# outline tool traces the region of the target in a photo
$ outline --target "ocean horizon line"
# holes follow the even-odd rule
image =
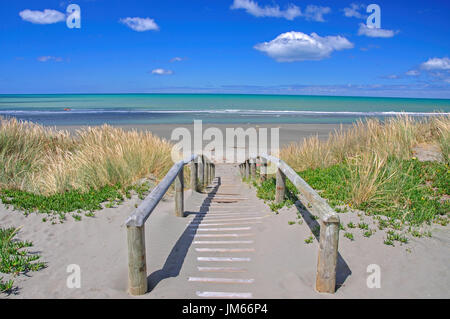
[[[68,96],[72,95],[81,96],[102,96],[106,95],[117,96],[123,95],[124,96],[130,95],[155,96],[161,95],[162,96],[172,96],[170,95],[181,96],[185,95],[188,96],[264,96],[268,97],[272,96],[277,97],[310,97],[327,98],[325,97],[334,98],[356,98],[379,99],[399,99],[422,100],[450,100],[450,95],[448,98],[442,97],[422,97],[400,96],[383,96],[361,95],[343,95],[321,94],[297,94],[275,93],[217,93],[207,92],[203,93],[199,92],[150,92],[146,93],[142,92],[135,92],[119,93],[106,92],[102,93],[0,93],[0,97],[25,96]]]

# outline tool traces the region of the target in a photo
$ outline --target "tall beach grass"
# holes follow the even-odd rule
[[[291,144],[281,150],[281,156],[290,166],[299,171],[307,169],[324,168],[336,164],[345,162],[356,157],[368,157],[373,160],[365,160],[359,163],[368,163],[384,159],[391,156],[401,159],[406,159],[412,156],[413,147],[421,143],[433,143],[439,146],[445,159],[448,163],[450,139],[450,116],[445,116],[418,120],[407,116],[399,116],[395,118],[388,118],[383,122],[377,119],[360,120],[347,129],[341,128],[330,134],[328,140],[322,141],[316,136],[310,137],[296,143]]]
[[[0,189],[14,189],[42,195],[49,195],[73,190],[77,190],[82,192],[107,186],[120,184],[126,186],[150,175],[160,179],[169,170],[172,164],[170,153],[171,147],[170,143],[153,135],[149,132],[127,131],[106,125],[78,130],[72,135],[67,132],[46,127],[32,123],[0,118]]]
[[[373,213],[405,220],[412,224],[420,224],[425,221],[438,220],[448,212],[449,204],[445,196],[449,194],[449,170],[450,116],[442,116],[417,120],[407,116],[400,116],[382,121],[375,119],[359,121],[347,129],[341,128],[330,135],[327,140],[321,140],[316,136],[307,138],[300,142],[289,145],[281,150],[281,157],[304,178],[328,190],[330,199]],[[443,163],[420,164],[414,156],[416,146],[432,145],[439,150]],[[329,186],[338,183],[335,188]]]

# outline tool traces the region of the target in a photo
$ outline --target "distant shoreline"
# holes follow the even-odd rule
[[[231,123],[229,124],[203,124],[203,132],[210,127],[216,127],[220,129],[225,137],[226,128],[241,128],[246,129],[251,127],[258,128],[267,128],[269,132],[271,128],[280,128],[280,147],[287,145],[294,142],[300,142],[307,137],[316,135],[321,139],[325,139],[335,130],[340,128],[341,124],[282,124],[278,123],[264,124],[249,124]],[[193,124],[125,124],[121,125],[111,125],[126,130],[130,130],[135,129],[139,131],[149,131],[158,136],[167,140],[170,140],[171,134],[174,129],[180,127],[185,127],[193,134]],[[72,133],[81,128],[88,127],[88,125],[52,125],[57,129],[66,130]],[[346,129],[350,127],[350,124],[342,124],[342,128]]]
[[[282,96],[291,97],[316,97],[321,98],[325,97],[336,98],[349,98],[386,99],[404,99],[427,100],[450,100],[450,96],[446,97],[399,96],[394,95],[392,96],[357,95],[342,95],[320,94],[303,94],[269,93],[244,93],[222,92],[209,92],[205,93],[199,92],[146,92],[148,93],[140,92],[116,93],[81,93],[76,93],[0,93],[0,98],[11,96],[62,96],[67,95],[84,96],[96,96],[107,95],[116,96],[121,95],[128,96],[132,95],[143,96],[147,95],[152,96],[162,95],[168,96],[172,95],[201,96],[201,95],[208,96],[220,95],[229,96],[247,96],[284,97]]]

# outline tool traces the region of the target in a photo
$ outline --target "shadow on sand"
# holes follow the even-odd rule
[[[320,224],[313,218],[313,214],[298,200],[295,204],[297,209],[302,216],[308,226],[318,242],[319,242],[320,238]],[[338,251],[337,261],[336,276],[336,291],[343,285],[345,281],[352,273],[348,265]]]
[[[205,216],[209,211],[209,207],[221,183],[220,177],[217,177],[212,184],[213,188],[206,194],[208,195],[201,204],[199,211],[185,211],[184,216],[195,215],[196,216],[187,227],[186,229],[176,242],[165,262],[162,268],[152,273],[147,277],[148,287],[149,291],[153,290],[162,280],[172,277],[178,277],[188,251],[193,241],[199,225]]]

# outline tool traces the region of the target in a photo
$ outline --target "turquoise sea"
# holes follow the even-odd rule
[[[450,99],[383,98],[373,97],[302,96],[284,95],[252,95],[230,94],[59,94],[55,95],[0,95],[0,117],[15,117],[22,120],[28,120],[47,125],[95,125],[104,123],[117,124],[149,124],[153,123],[182,124],[192,123],[194,119],[202,120],[206,123],[345,123],[352,122],[360,118],[371,117],[384,118],[406,112],[412,116],[433,116],[435,112],[450,113]]]

